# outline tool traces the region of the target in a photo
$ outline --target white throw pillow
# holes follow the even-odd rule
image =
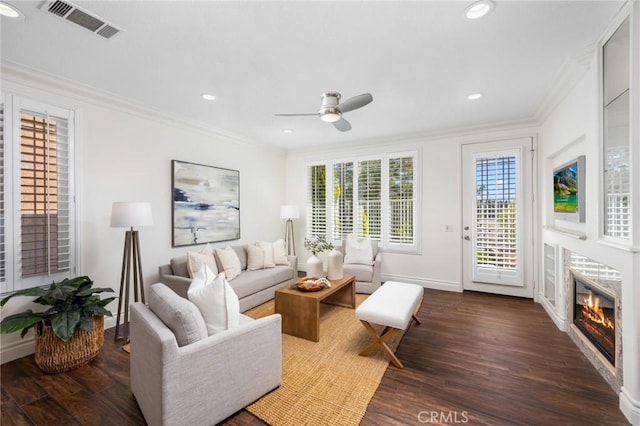
[[[225,278],[225,273],[214,275],[207,265],[203,265],[201,269],[197,272],[189,287],[187,294],[189,300],[197,306],[204,319],[209,337],[210,336],[221,331],[237,327],[239,323],[240,312],[239,311],[239,299]]]
[[[280,239],[272,244],[273,250],[273,260],[276,265],[284,265],[291,266],[287,256],[287,253],[283,239]]]
[[[373,253],[371,241],[369,237],[367,237],[360,241],[354,236],[350,235],[346,238],[344,264],[358,264],[373,265]]]
[[[195,252],[187,252],[187,267],[190,277],[193,278],[195,274],[202,266],[204,264],[208,265],[213,273],[216,274],[218,273],[217,267],[213,253],[213,249],[207,244],[199,253]]]
[[[262,247],[252,244],[247,244],[246,248],[247,252],[247,270],[258,270],[264,268],[265,253]]]
[[[215,252],[225,273],[226,277],[229,281],[235,278],[240,274],[241,270],[241,264],[237,254],[233,248],[227,245],[224,249],[215,249]]]
[[[261,248],[264,252],[264,268],[271,268],[276,266],[274,260],[274,253],[273,244],[266,242],[257,242],[256,245]]]

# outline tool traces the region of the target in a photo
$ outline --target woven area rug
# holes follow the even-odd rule
[[[378,349],[364,357],[357,354],[373,341],[351,309],[323,304],[321,309],[320,342],[314,342],[283,334],[283,374],[281,386],[249,406],[247,410],[271,425],[358,425],[364,416],[368,404],[378,387],[390,361]],[[274,313],[273,300],[244,313],[254,319]],[[393,351],[397,346],[403,333],[398,333],[389,344]],[[360,303],[368,296],[358,294],[356,303]]]

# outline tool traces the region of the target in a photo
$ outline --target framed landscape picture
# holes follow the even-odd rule
[[[172,246],[176,247],[240,239],[239,171],[187,162],[172,160]]]

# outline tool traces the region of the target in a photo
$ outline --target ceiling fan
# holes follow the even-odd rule
[[[321,99],[322,103],[319,111],[315,113],[281,114],[274,114],[277,116],[283,116],[287,117],[298,116],[319,116],[322,121],[333,123],[336,129],[340,131],[348,131],[352,128],[349,122],[341,116],[342,114],[362,107],[372,102],[373,98],[369,92],[352,97],[339,104],[341,94],[337,92],[328,92],[321,95]]]

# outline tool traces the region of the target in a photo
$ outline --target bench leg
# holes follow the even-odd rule
[[[373,350],[379,346],[382,350],[397,368],[403,368],[403,365],[387,345],[386,341],[402,330],[394,328],[386,327],[379,336],[369,322],[361,320],[362,323],[365,328],[374,339],[374,342],[372,343],[359,353],[359,355],[364,356],[368,355]]]

